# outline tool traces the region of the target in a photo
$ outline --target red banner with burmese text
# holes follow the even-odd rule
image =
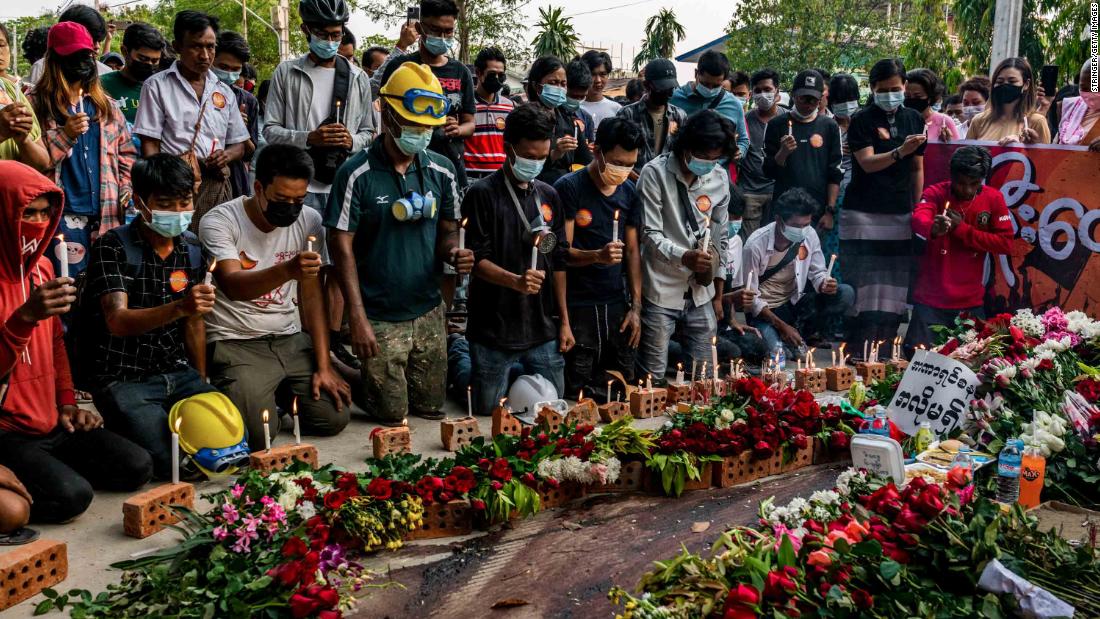
[[[1002,192],[1012,217],[1019,248],[1012,256],[998,256],[986,263],[986,311],[997,312],[1027,307],[1040,308],[1057,305],[1069,310],[1080,309],[1092,316],[1100,315],[1100,184],[1100,154],[1080,147],[1045,145],[1002,147],[990,142],[960,142],[927,144],[924,160],[926,186],[949,179],[949,159],[955,149],[966,144],[978,144],[988,148],[993,157],[993,168],[989,184]]]

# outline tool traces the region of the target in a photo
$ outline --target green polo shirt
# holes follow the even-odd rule
[[[439,219],[457,220],[459,207],[458,188],[453,164],[442,155],[429,151],[419,154],[404,175],[396,173],[383,147],[383,137],[349,158],[336,173],[325,210],[325,224],[328,228],[354,233],[353,247],[364,308],[369,319],[390,322],[408,321],[424,315],[442,302],[439,284],[441,271],[437,266],[435,252]],[[392,212],[393,203],[414,191],[436,203],[435,209],[425,208],[424,217],[415,221],[399,221]]]
[[[127,121],[133,125],[136,116],[143,83],[133,81],[124,76],[121,71],[114,71],[100,76],[100,84],[108,94],[117,101]]]

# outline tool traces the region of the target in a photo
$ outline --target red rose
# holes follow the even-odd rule
[[[535,488],[537,485],[537,481],[532,473],[529,472],[522,475],[521,480],[524,484],[530,487]]]
[[[268,570],[267,575],[271,576],[274,580],[284,587],[291,587],[297,585],[300,581],[303,573],[302,564],[296,560],[292,562],[280,565]]]
[[[483,470],[488,471],[491,466],[492,461],[487,458],[481,458],[478,462],[478,467]]]
[[[294,593],[289,600],[289,604],[292,615],[295,619],[301,619],[309,616],[319,609],[320,605],[318,601],[301,593]]]
[[[956,338],[952,338],[942,346],[939,353],[945,356],[949,355],[957,349],[960,345],[960,341]]]
[[[378,500],[384,500],[389,499],[392,495],[392,485],[390,481],[386,479],[379,477],[372,480],[368,485],[366,489],[367,493],[372,497]]]
[[[829,444],[831,450],[843,450],[848,448],[850,443],[849,436],[845,431],[837,430],[830,433]]]
[[[926,522],[925,518],[918,513],[913,511],[908,507],[903,507],[894,520],[894,525],[905,532],[918,533],[924,528]]]
[[[475,510],[482,511],[486,510],[486,505],[484,501],[480,499],[471,499],[471,505]]]
[[[765,459],[771,457],[773,454],[773,448],[765,441],[762,440],[755,443],[753,447],[754,457],[758,459]]]
[[[321,603],[323,607],[332,608],[337,606],[339,602],[339,594],[333,587],[323,587],[317,594],[317,598]]]
[[[351,472],[346,472],[336,479],[334,486],[338,489],[347,491],[358,487],[358,480],[356,475]]]
[[[318,619],[339,619],[343,616],[341,612],[337,610],[323,610],[318,613]]]
[[[346,493],[339,491],[334,491],[325,495],[324,500],[324,507],[331,510],[338,510],[347,499]]]
[[[490,482],[490,485],[493,490],[498,491],[502,489],[503,485],[500,481],[494,480]]]
[[[753,619],[757,616],[754,607],[760,602],[760,593],[755,587],[741,583],[736,588],[730,589],[725,602],[723,615],[723,619]]]
[[[854,602],[859,609],[864,610],[872,608],[874,604],[874,600],[872,595],[865,591],[860,589],[854,589],[851,593]]]
[[[772,571],[767,574],[765,581],[764,597],[772,601],[779,601],[781,602],[797,591],[797,583],[792,579],[796,573],[793,568],[788,567],[780,571]]]
[[[284,558],[295,558],[303,556],[308,551],[308,547],[304,540],[296,536],[292,536],[285,541],[281,551],[281,553]]]
[[[444,481],[444,484],[446,488],[458,494],[465,494],[472,490],[476,485],[476,476],[472,470],[463,466],[455,466]]]
[[[505,482],[510,481],[513,473],[508,461],[504,458],[498,458],[493,462],[489,472],[490,477]]]
[[[948,471],[947,478],[947,486],[952,489],[959,488],[963,488],[971,484],[971,472],[963,467],[955,467]]]
[[[1054,365],[1052,359],[1042,359],[1036,367],[1037,370],[1044,371],[1054,370]]]
[[[806,435],[802,434],[798,434],[793,438],[793,442],[796,448],[803,449],[807,447],[808,443],[808,439]]]
[[[434,500],[436,492],[440,490],[444,487],[443,481],[441,478],[433,476],[425,476],[416,483],[416,491],[419,496],[426,501],[430,501]]]
[[[932,486],[923,490],[914,503],[917,510],[926,517],[933,518],[937,516],[944,508],[944,504],[938,495],[938,486]],[[936,488],[936,491],[932,491],[931,488]]]

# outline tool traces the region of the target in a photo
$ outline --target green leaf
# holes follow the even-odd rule
[[[789,535],[783,535],[779,548],[778,557],[778,563],[780,567],[792,566],[796,566],[796,555]]]
[[[42,601],[36,605],[33,614],[36,616],[45,614],[51,610],[54,606],[53,599],[47,599]]]
[[[855,544],[851,548],[851,553],[853,556],[876,557],[882,556],[882,548],[878,541],[874,540],[869,540]]]
[[[901,565],[895,561],[891,560],[885,560],[880,564],[879,569],[880,574],[884,580],[893,585],[897,586],[900,582]]]
[[[273,580],[271,576],[265,575],[247,584],[245,588],[251,591],[256,591],[267,587]]]

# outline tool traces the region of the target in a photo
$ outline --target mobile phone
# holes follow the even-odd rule
[[[1041,70],[1041,85],[1047,97],[1054,97],[1058,90],[1058,77],[1059,67],[1056,65],[1044,65]]]
[[[407,25],[420,20],[420,5],[414,6],[407,6]]]

